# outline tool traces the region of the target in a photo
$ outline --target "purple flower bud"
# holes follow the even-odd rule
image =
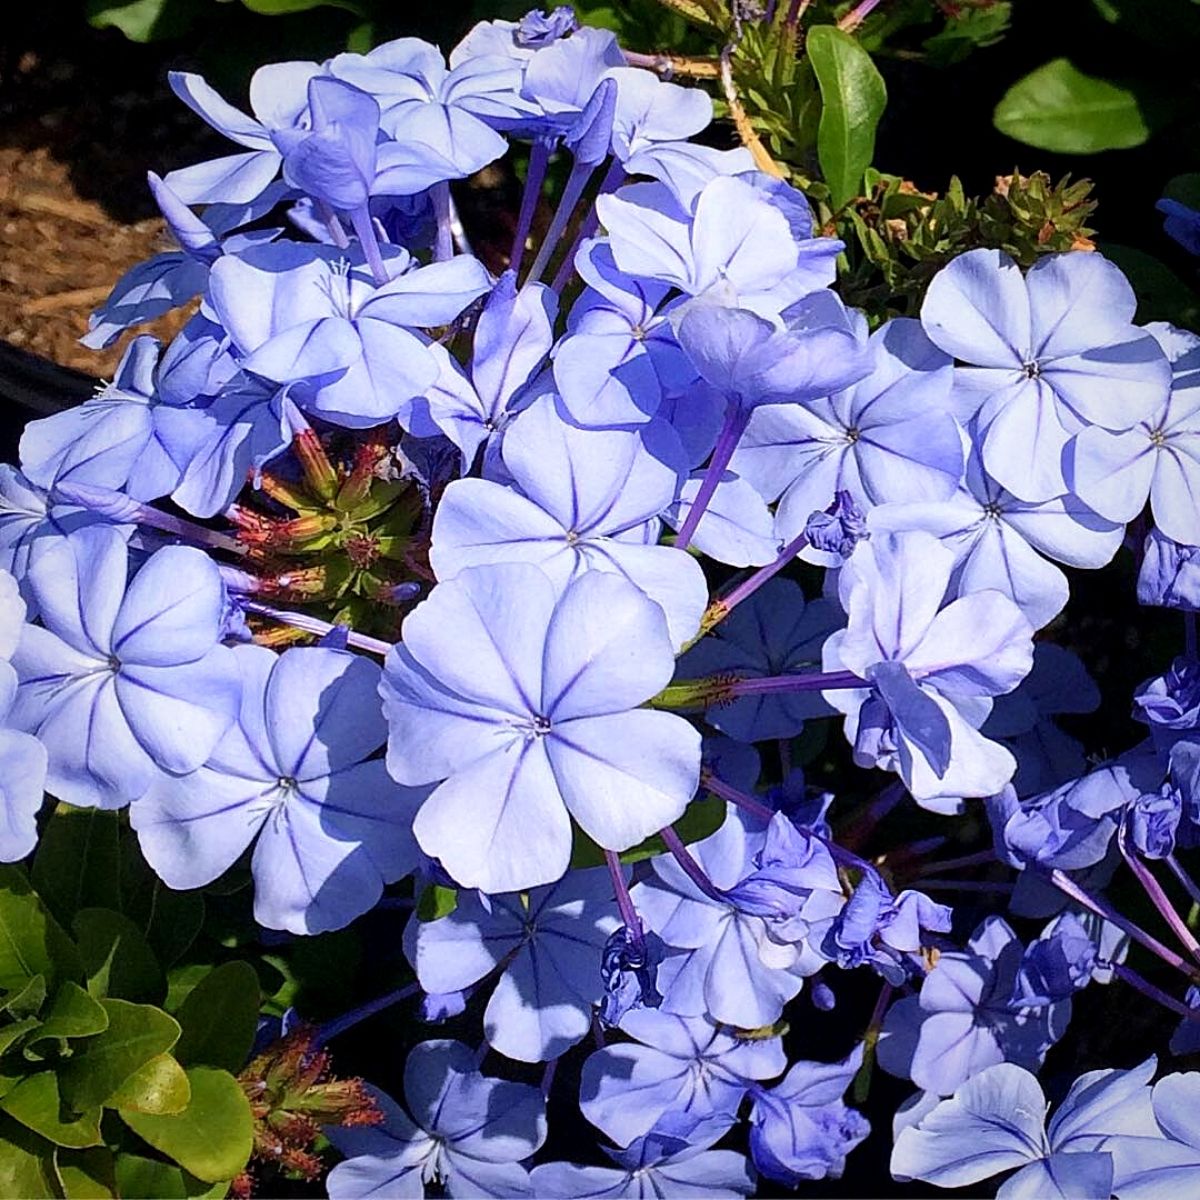
[[[611,934],[603,950],[600,969],[605,992],[601,1002],[600,1018],[606,1025],[616,1025],[630,1010],[640,1007],[657,1009],[664,999],[656,987],[657,970],[666,949],[657,934],[647,933],[636,937],[627,926],[622,926]]]
[[[805,528],[806,537],[814,549],[837,554],[844,558],[848,558],[857,543],[868,536],[865,513],[858,507],[848,491],[838,491],[833,503],[826,510],[813,512],[808,519]]]
[[[1166,750],[1185,733],[1200,726],[1200,661],[1181,656],[1176,658],[1167,672],[1143,684],[1134,694],[1134,718],[1150,726],[1155,745],[1161,750]]]
[[[1162,859],[1174,851],[1176,833],[1182,813],[1182,798],[1178,789],[1168,783],[1163,785],[1159,792],[1142,794],[1128,811],[1129,832],[1137,849],[1148,858]]]
[[[1147,537],[1144,548],[1144,555],[1137,583],[1137,597],[1140,604],[1183,609],[1187,611],[1200,611],[1200,548],[1173,542],[1154,528]]]
[[[579,26],[573,8],[564,5],[556,7],[548,13],[535,9],[528,12],[521,18],[513,35],[516,45],[525,49],[537,50],[573,33]]]

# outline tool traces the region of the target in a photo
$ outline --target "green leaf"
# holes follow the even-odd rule
[[[176,1057],[186,1066],[201,1065],[222,1068],[235,1073],[244,1066],[252,1047],[257,1027],[260,1002],[260,990],[257,972],[247,962],[231,961],[215,968],[204,977],[191,992],[175,1015],[182,1029],[181,1037],[175,1049]]]
[[[83,979],[82,967],[76,948],[31,888],[22,870],[17,866],[0,865],[0,988],[11,989],[22,987],[36,975],[42,974],[51,988],[61,979]]]
[[[119,1194],[117,1188],[114,1157],[106,1147],[77,1150],[60,1149],[55,1153],[54,1166],[65,1200],[115,1200]]]
[[[307,11],[321,7],[332,7],[346,10],[359,16],[363,15],[361,6],[348,0],[241,0],[245,7],[253,12],[264,15],[282,15]]]
[[[165,886],[141,858],[135,839],[131,837],[131,843],[123,858],[124,863],[129,869],[124,873],[121,908],[140,929],[163,966],[169,966],[178,960],[193,942],[205,920],[205,901],[199,890],[176,891]]]
[[[102,1143],[99,1123],[101,1111],[98,1105],[80,1113],[65,1112],[60,1092],[58,1076],[54,1070],[45,1070],[24,1079],[0,1099],[0,1107],[28,1128],[58,1145],[74,1148],[96,1146]]]
[[[87,980],[88,991],[95,997],[112,996],[116,998],[144,1002],[158,1002],[165,996],[166,982],[156,958],[138,927],[127,916],[109,909],[90,908],[80,910],[75,916],[73,927]]]
[[[177,1060],[171,1054],[162,1054],[150,1060],[131,1075],[108,1099],[108,1106],[131,1111],[156,1114],[176,1114],[184,1111],[190,1100],[190,1087],[186,1074]]]
[[[1066,58],[1057,58],[1034,70],[1009,88],[996,107],[993,118],[996,128],[1010,137],[1040,149],[1064,153],[1084,154],[1143,145],[1152,132],[1133,90],[1082,73]]]
[[[197,1179],[175,1165],[132,1154],[119,1154],[116,1160],[116,1175],[120,1196],[125,1200],[193,1200],[200,1197],[223,1197],[228,1189],[227,1180],[212,1184]]]
[[[79,909],[87,907],[120,908],[120,815],[115,811],[96,808],[78,808],[60,802],[56,807],[41,836],[30,872],[31,883],[56,919],[68,926]]]
[[[0,1005],[0,1011],[6,1012],[16,1019],[37,1015],[46,999],[47,991],[45,977],[39,973],[20,986],[11,990]]]
[[[832,205],[836,210],[859,194],[863,176],[873,157],[876,128],[887,102],[886,87],[870,56],[853,37],[830,25],[821,25],[810,30],[806,43],[806,51],[819,84],[822,102],[817,142],[818,156],[824,178],[830,188]]]
[[[1191,173],[1173,177],[1168,181],[1163,190],[1164,197],[1172,199],[1195,209],[1200,209],[1200,173]]]
[[[229,1072],[207,1067],[195,1067],[186,1072],[191,1088],[191,1101],[181,1114],[170,1116],[149,1115],[121,1109],[121,1116],[138,1135],[199,1179],[215,1182],[231,1179],[245,1167],[253,1146],[253,1118],[249,1102],[237,1081]]]
[[[0,1198],[38,1198],[56,1195],[51,1144],[40,1138],[20,1124],[5,1116],[0,1116]]]
[[[434,883],[427,886],[422,892],[418,900],[416,911],[419,920],[428,922],[446,916],[455,911],[457,904],[457,890]]]
[[[67,980],[59,989],[52,1001],[43,1021],[38,1040],[42,1038],[63,1038],[67,1039],[89,1037],[104,1032],[108,1025],[108,1015],[103,1005],[77,984]]]
[[[133,42],[145,42],[179,36],[186,31],[197,9],[196,0],[87,0],[86,9],[88,22],[95,28],[115,27]]]
[[[4,1054],[28,1034],[39,1027],[41,1023],[37,1017],[28,1017],[16,1022],[0,1027],[0,1054]]]
[[[107,1029],[93,1039],[62,1068],[63,1095],[79,1110],[105,1103],[131,1075],[157,1055],[168,1052],[178,1040],[180,1028],[175,1019],[158,1008],[117,999],[106,999],[101,1002],[110,1020]]]

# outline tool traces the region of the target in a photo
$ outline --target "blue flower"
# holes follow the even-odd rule
[[[484,1028],[489,1044],[508,1057],[527,1062],[546,1061],[560,1056],[589,1032],[594,1007],[604,990],[600,970],[602,951],[620,921],[612,896],[612,884],[605,870],[573,871],[558,883],[526,893],[490,896],[485,904],[476,894],[461,893],[455,911],[432,922],[412,921],[405,943],[423,989],[438,993],[464,990],[503,965],[484,1015]]]
[[[741,1102],[754,1081],[775,1078],[787,1067],[781,1038],[742,1039],[701,1017],[683,1017],[653,1009],[641,1009],[626,1014],[619,1028],[637,1041],[611,1044],[592,1054],[582,1066],[579,1107],[589,1121],[622,1147],[647,1134],[668,1113],[677,1121],[703,1121],[715,1116],[734,1118]]]
[[[385,1118],[380,1126],[326,1127],[325,1134],[347,1158],[330,1172],[326,1184],[331,1200],[365,1200],[369,1197],[424,1197],[426,1183],[440,1183],[454,1200],[529,1195],[529,1174],[521,1163],[540,1147],[546,1136],[545,1104],[537,1088],[481,1075],[474,1054],[460,1042],[439,1040],[420,1043],[409,1054],[403,1078],[408,1111],[380,1092],[373,1095]]]
[[[558,880],[568,867],[572,842],[571,817],[602,847],[625,850],[680,817],[695,792],[700,766],[700,736],[686,721],[672,714],[636,708],[670,681],[675,661],[662,610],[628,581],[610,572],[588,571],[572,581],[560,595],[549,577],[534,565],[513,563],[469,568],[438,587],[403,623],[403,644],[389,654],[382,688],[389,729],[388,769],[405,784],[443,781],[419,811],[414,827],[418,841],[460,884],[490,892],[512,891]]]
[[[899,999],[887,1013],[878,1049],[879,1064],[890,1073],[911,1078],[918,1087],[947,1096],[966,1080],[993,1064],[1007,1062],[1037,1068],[1049,1047],[1064,1034],[1070,1014],[1069,1000],[1029,1007],[1012,1001],[1014,985],[1023,960],[1023,947],[1005,921],[995,916],[986,918],[972,936],[965,951],[943,951],[924,980],[919,996]]]
[[[663,608],[673,645],[681,645],[695,634],[709,595],[703,572],[694,558],[657,542],[662,527],[658,514],[671,503],[685,465],[672,429],[657,421],[638,430],[579,430],[558,415],[553,397],[541,397],[514,420],[504,435],[500,456],[516,487],[484,479],[465,479],[452,482],[445,490],[434,519],[430,561],[439,579],[451,578],[463,568],[497,562],[527,562],[537,564],[559,587],[588,570],[621,574]]]
[[[1132,326],[1137,298],[1120,270],[1098,254],[1080,252],[1042,256],[1023,278],[1017,264],[1003,251],[977,248],[953,259],[932,280],[921,309],[921,321],[932,342],[965,364],[956,370],[955,385],[961,419],[974,421],[986,472],[1015,497],[1037,503],[1069,492],[1064,453],[1073,437],[1091,424],[1118,432],[1131,428],[1163,404],[1170,386],[1170,365],[1153,336]]]
[[[859,1112],[846,1106],[841,1099],[862,1064],[862,1048],[860,1044],[843,1062],[832,1064],[799,1060],[791,1066],[782,1082],[771,1088],[754,1087],[750,1118],[750,1150],[755,1165],[765,1177],[794,1189],[803,1181],[842,1177],[847,1154],[870,1134],[870,1124]]]
[[[10,722],[39,736],[49,751],[48,789],[67,803],[116,807],[141,797],[160,769],[181,773],[193,771],[205,761],[236,717],[241,687],[232,651],[221,644],[225,604],[218,566],[197,549],[170,546],[155,552],[127,585],[128,555],[123,537],[111,526],[88,526],[56,540],[35,556],[27,574],[43,627],[27,626],[12,660],[21,680]]]
[[[251,644],[233,650],[243,687],[239,720],[197,769],[182,776],[159,774],[130,815],[145,857],[170,887],[195,888],[214,881],[254,842],[251,870],[255,881],[255,918],[264,927],[313,934],[342,927],[377,903],[384,886],[415,870],[420,859],[410,831],[411,818],[428,789],[405,789],[392,782],[381,759],[371,758],[387,734],[378,699],[379,668],[363,657],[318,647],[292,648],[281,655]]]
[[[833,633],[824,646],[825,671],[849,670],[873,684],[871,689],[827,691],[824,698],[846,715],[845,730],[859,764],[895,770],[918,801],[938,811],[956,811],[963,797],[995,795],[1010,779],[1016,764],[1009,752],[977,732],[990,710],[992,697],[1013,690],[1032,666],[1032,627],[1011,600],[995,591],[972,592],[941,608],[953,566],[953,555],[928,534],[913,532],[878,536],[859,544],[839,575],[839,595],[848,615],[847,629]]]
[[[1004,1062],[984,1069],[898,1134],[890,1163],[894,1178],[923,1180],[945,1187],[968,1187],[1006,1170],[1018,1169],[997,1191],[998,1200],[1030,1200],[1034,1197],[1168,1196],[1180,1194],[1172,1189],[1193,1180],[1200,1153],[1172,1137],[1196,1128],[1184,1105],[1195,1100],[1194,1075],[1172,1075],[1151,1090],[1149,1083],[1157,1064],[1153,1057],[1134,1069],[1094,1071],[1079,1077],[1045,1128],[1046,1099],[1035,1077],[1021,1066]]]

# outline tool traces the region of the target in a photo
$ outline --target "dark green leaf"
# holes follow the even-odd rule
[[[116,27],[132,41],[141,42],[177,37],[187,30],[197,9],[196,0],[87,0],[86,10],[89,23],[97,28]]]
[[[361,6],[348,0],[241,0],[245,7],[254,12],[265,15],[282,15],[307,11],[322,7],[332,7],[346,10],[357,15],[362,15]]]
[[[116,1174],[120,1196],[125,1200],[193,1200],[200,1197],[223,1197],[226,1193],[228,1184],[224,1181],[214,1184],[199,1180],[172,1164],[154,1160],[131,1154],[119,1154],[116,1160]]]
[[[23,987],[28,980],[39,974],[45,977],[47,985],[52,987],[61,979],[83,979],[82,968],[76,948],[31,888],[22,870],[17,866],[0,865],[0,988],[11,989]]]
[[[416,911],[419,921],[432,921],[450,914],[457,908],[457,890],[437,884],[430,884],[422,892],[419,898]]]
[[[0,1055],[5,1053],[33,1031],[38,1029],[41,1023],[37,1017],[29,1017],[0,1027]]]
[[[1169,180],[1163,190],[1163,195],[1195,209],[1200,209],[1200,174],[1192,173],[1176,176]]]
[[[818,156],[823,176],[830,189],[832,207],[839,208],[859,194],[864,172],[872,161],[876,128],[887,102],[885,84],[869,55],[854,38],[831,25],[821,25],[810,30],[806,44],[806,51],[820,86],[822,108],[817,137]]]
[[[55,1196],[55,1185],[52,1145],[9,1117],[0,1115],[0,1197],[22,1199]]]
[[[118,1197],[114,1157],[106,1147],[78,1150],[58,1149],[54,1162],[57,1175],[65,1200],[114,1200]]]
[[[260,1004],[260,990],[257,973],[247,962],[232,961],[215,968],[196,985],[176,1014],[182,1032],[174,1054],[185,1066],[202,1065],[223,1068],[235,1073],[243,1067],[249,1055],[256,1031]]]
[[[162,1054],[152,1059],[136,1071],[109,1097],[108,1106],[145,1113],[176,1114],[184,1111],[190,1101],[190,1086],[184,1070],[171,1054]]]
[[[67,981],[61,986],[51,1002],[43,1021],[39,1037],[66,1039],[88,1037],[104,1032],[108,1025],[108,1015],[102,1004],[77,984]]]
[[[0,1107],[28,1128],[58,1145],[75,1148],[101,1145],[101,1138],[99,1122],[101,1109],[97,1106],[81,1113],[75,1113],[65,1110],[60,1093],[58,1076],[54,1070],[46,1070],[25,1078],[0,1099]]]
[[[62,1069],[63,1095],[78,1109],[85,1109],[105,1102],[130,1076],[151,1059],[170,1050],[179,1038],[180,1026],[170,1015],[154,1007],[115,999],[106,999],[101,1002],[109,1018],[108,1028],[86,1044]]]
[[[41,836],[31,869],[31,882],[52,914],[65,926],[69,926],[78,910],[85,907],[120,908],[120,815],[115,811],[96,808],[78,808],[60,802],[56,807]]]
[[[215,1182],[230,1179],[244,1168],[253,1147],[253,1119],[249,1103],[237,1080],[228,1072],[206,1067],[194,1067],[186,1073],[191,1086],[191,1100],[184,1112],[173,1116],[151,1115],[122,1110],[120,1115],[138,1135],[199,1179]]]
[[[16,1019],[37,1015],[46,999],[47,992],[45,976],[38,974],[8,993],[0,1006],[0,1011],[6,1012]]]
[[[116,998],[144,1002],[158,1002],[165,996],[166,986],[165,978],[152,951],[138,927],[127,917],[110,909],[91,908],[80,910],[75,917],[73,926],[90,993],[97,997],[112,996]]]
[[[169,888],[152,872],[140,857],[135,842],[125,854],[123,861],[126,867],[123,883],[123,910],[143,932],[147,941],[164,967],[176,962],[191,945],[204,923],[205,905],[202,893],[198,890],[176,891]]]
[[[1031,146],[1055,152],[1084,154],[1142,145],[1152,133],[1136,94],[1130,89],[1080,72],[1067,58],[1058,58],[1041,66],[1018,81],[1005,94],[994,111],[994,124],[1002,133]]]

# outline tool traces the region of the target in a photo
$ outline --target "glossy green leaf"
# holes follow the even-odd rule
[[[886,106],[886,87],[870,56],[853,37],[830,25],[820,25],[809,31],[805,49],[819,85],[822,102],[817,141],[818,156],[823,176],[830,189],[832,207],[838,209],[860,193],[863,175],[873,157],[876,128]]]
[[[101,1111],[98,1105],[80,1113],[70,1112],[64,1105],[60,1093],[58,1076],[54,1070],[46,1070],[27,1077],[0,1098],[0,1108],[34,1132],[61,1146],[79,1148],[100,1145],[102,1140],[99,1123]]]
[[[348,0],[241,0],[245,7],[254,12],[265,15],[283,15],[307,11],[322,7],[331,7],[343,9],[357,15],[363,15],[361,6]]]
[[[139,860],[143,875],[124,888],[124,912],[137,924],[161,965],[167,967],[179,960],[195,939],[204,923],[206,905],[200,891],[176,891],[167,887]]]
[[[168,1052],[178,1040],[181,1028],[170,1015],[155,1007],[114,999],[101,1000],[109,1020],[107,1030],[88,1041],[62,1068],[63,1095],[79,1110],[104,1103],[142,1066],[158,1055]]]
[[[120,908],[120,813],[96,808],[77,808],[60,802],[56,807],[40,838],[30,872],[31,883],[56,919],[68,927],[78,911],[87,907]]]
[[[448,915],[457,909],[457,890],[434,883],[424,888],[418,900],[416,911],[418,919],[422,921],[432,921]]]
[[[38,1037],[67,1039],[89,1037],[104,1032],[108,1025],[108,1014],[102,1004],[77,984],[67,981],[60,987],[47,1008]]]
[[[127,916],[109,909],[90,908],[81,910],[75,916],[73,926],[90,993],[98,998],[107,996],[141,1002],[159,1002],[165,996],[166,986],[165,978],[154,954],[140,930]]]
[[[1083,154],[1142,145],[1152,132],[1134,91],[1108,81],[1082,73],[1065,57],[1047,63],[1017,81],[1004,95],[994,111],[994,125],[1003,133],[1026,144],[1048,151]]]
[[[118,29],[133,42],[146,42],[179,36],[187,30],[194,16],[201,9],[195,0],[87,0],[86,11],[89,23],[97,28],[113,27]]]
[[[119,1154],[116,1160],[116,1178],[122,1200],[195,1200],[200,1197],[223,1197],[228,1189],[228,1181],[222,1181],[215,1184],[199,1180],[172,1164],[132,1154]]]
[[[184,1111],[190,1100],[190,1085],[183,1068],[173,1055],[163,1054],[150,1060],[131,1075],[108,1099],[108,1106],[138,1112],[170,1115]]]
[[[9,1117],[0,1113],[0,1198],[42,1198],[56,1195],[52,1145]]]
[[[191,1100],[184,1112],[171,1116],[151,1115],[121,1109],[121,1116],[140,1137],[199,1179],[215,1182],[230,1179],[244,1168],[253,1147],[253,1118],[249,1103],[237,1080],[229,1072],[207,1067],[195,1067],[186,1072],[191,1088]]]
[[[222,1068],[236,1073],[243,1067],[249,1055],[256,1033],[260,1003],[260,990],[257,972],[247,962],[233,961],[214,968],[193,989],[175,1015],[183,1030],[174,1055],[186,1066],[201,1065]]]
[[[24,873],[18,866],[0,865],[0,988],[9,990],[21,987],[36,975],[42,974],[51,988],[61,979],[82,979],[82,968],[76,948],[32,889]]]
[[[1138,304],[1136,318],[1138,322],[1165,321],[1196,331],[1200,329],[1200,295],[1177,275],[1163,262],[1139,249],[1105,241],[1102,253],[1120,267],[1137,294]]]
[[[107,1148],[98,1147],[89,1149],[71,1150],[60,1148],[55,1154],[54,1165],[59,1184],[66,1200],[115,1200],[118,1195],[114,1156]]]

